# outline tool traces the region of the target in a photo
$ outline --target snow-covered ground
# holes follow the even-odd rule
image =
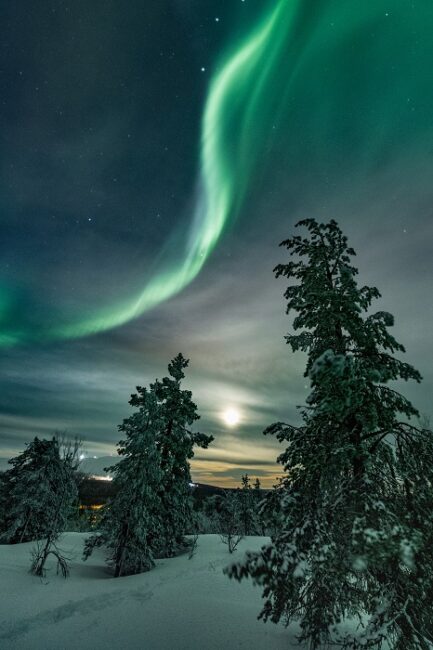
[[[296,644],[293,631],[255,619],[261,607],[260,589],[253,587],[249,581],[240,583],[230,580],[221,572],[233,559],[241,558],[245,550],[257,550],[267,538],[250,537],[243,540],[234,554],[229,556],[227,548],[216,534],[199,536],[197,551],[191,560],[187,555],[158,561],[155,569],[145,574],[115,579],[107,572],[102,551],[97,551],[84,563],[81,558],[85,533],[68,533],[63,536],[60,546],[71,559],[71,576],[66,580],[51,570],[43,581],[28,574],[32,544],[0,546],[0,650],[136,650],[228,650],[240,648],[273,650],[294,648]]]

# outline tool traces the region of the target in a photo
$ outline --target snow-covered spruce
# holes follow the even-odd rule
[[[48,440],[35,437],[21,454],[9,461],[12,468],[3,473],[0,491],[0,529],[0,542],[5,543],[16,543],[32,541],[45,537],[50,530],[54,513],[58,510],[59,498],[63,492],[61,488],[65,481],[64,471],[67,470],[66,484],[68,497],[64,503],[64,515],[69,517],[71,504],[77,496],[76,484],[73,480],[73,463],[69,456],[66,462],[61,457],[59,441],[56,437]]]
[[[95,546],[106,546],[109,550],[108,563],[113,566],[115,576],[139,573],[152,568],[155,557],[173,557],[185,544],[185,534],[191,526],[193,511],[189,485],[191,481],[189,460],[194,454],[194,446],[207,447],[212,440],[211,436],[192,432],[189,428],[199,417],[190,391],[181,389],[181,384],[188,361],[180,354],[168,365],[169,376],[150,384],[149,388],[137,387],[137,393],[131,396],[130,404],[138,409],[132,416],[124,420],[119,429],[126,436],[118,445],[118,454],[123,458],[111,469],[116,494],[103,510],[100,531],[88,539],[85,546],[84,556],[88,558]]]
[[[277,422],[264,431],[288,446],[279,459],[287,473],[277,490],[277,526],[269,544],[228,569],[229,576],[239,579],[250,577],[263,588],[264,604],[260,617],[274,621],[300,621],[300,639],[312,649],[329,647],[332,642],[340,643],[342,648],[382,648],[386,640],[394,650],[425,650],[433,648],[433,438],[430,430],[409,425],[408,419],[418,414],[413,405],[387,383],[394,380],[422,379],[416,369],[392,356],[405,350],[387,331],[394,319],[387,312],[365,315],[373,299],[381,296],[376,288],[357,287],[356,270],[349,262],[354,253],[335,221],[323,225],[309,219],[298,223],[308,229],[307,237],[295,236],[282,243],[297,258],[275,268],[276,274],[296,281],[286,289],[287,311],[297,312],[293,325],[298,334],[289,334],[286,338],[293,351],[302,350],[308,354],[306,374],[311,379],[311,393],[302,412],[303,426],[297,427]],[[359,635],[344,633],[340,623],[359,617]]]
[[[255,507],[256,504],[255,499],[255,495],[251,486],[250,478],[247,473],[241,477],[240,504],[240,515],[242,526],[242,535],[247,536],[257,534],[256,529],[257,525]]]
[[[13,468],[4,473],[1,484],[0,511],[0,542],[12,544],[36,540],[37,545],[33,550],[32,572],[40,576],[44,575],[46,561],[49,555],[54,555],[58,562],[58,566],[65,577],[68,573],[67,562],[56,544],[60,534],[64,531],[74,503],[78,495],[74,476],[78,463],[79,442],[60,441],[57,437],[47,440],[35,437],[23,453],[9,461]]]
[[[266,523],[262,514],[265,502],[264,496],[262,492],[261,485],[259,478],[256,478],[254,484],[252,491],[252,499],[253,521],[253,526],[254,534],[263,536],[267,534],[267,530]]]
[[[222,542],[227,545],[229,552],[233,553],[236,549],[243,536],[242,507],[241,490],[234,491],[225,491],[223,495],[218,498],[218,521],[220,537]]]

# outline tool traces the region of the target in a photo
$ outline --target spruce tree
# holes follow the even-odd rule
[[[266,535],[266,525],[265,518],[263,514],[263,511],[265,507],[265,496],[261,487],[261,483],[259,478],[257,477],[254,482],[253,495],[254,512],[255,530],[255,534],[262,535],[262,536]]]
[[[241,477],[240,504],[240,516],[242,527],[242,535],[247,536],[254,534],[256,526],[255,518],[254,497],[250,479],[247,473]]]
[[[143,572],[153,568],[155,552],[159,547],[162,532],[161,507],[159,492],[162,481],[162,475],[159,452],[156,442],[163,423],[157,398],[153,390],[140,389],[140,407],[133,415],[123,421],[119,428],[126,437],[118,443],[118,450],[121,460],[109,470],[113,477],[113,486],[115,495],[103,509],[98,532],[85,541],[84,558],[87,559],[96,546],[105,546],[109,552],[107,560],[114,572],[115,577]],[[136,405],[136,395],[132,395],[130,404]]]
[[[84,553],[85,558],[90,555],[94,547],[104,545],[110,549],[108,560],[113,567],[115,576],[138,573],[152,569],[155,557],[170,557],[186,546],[185,535],[192,524],[193,510],[190,486],[191,479],[189,461],[194,456],[194,446],[207,447],[213,437],[189,430],[188,426],[198,419],[196,407],[191,398],[191,392],[180,388],[187,362],[180,353],[169,365],[169,377],[151,383],[149,388],[137,387],[137,393],[131,396],[130,405],[138,409],[118,427],[126,438],[118,443],[118,454],[123,458],[111,469],[116,495],[104,509],[99,533],[87,540]]]
[[[192,392],[182,388],[181,383],[185,376],[184,370],[190,362],[179,353],[168,366],[169,376],[151,385],[159,404],[162,423],[157,438],[156,443],[160,454],[162,477],[159,493],[161,511],[163,554],[168,557],[175,554],[184,543],[184,535],[190,531],[193,520],[193,504],[190,487],[191,479],[189,460],[194,456],[194,447],[207,448],[214,437],[191,431],[190,427],[199,418],[196,405],[192,400]],[[141,389],[139,388],[132,404],[140,405]]]
[[[217,499],[218,515],[218,522],[221,541],[228,546],[229,553],[233,553],[236,549],[243,537],[242,506],[241,490],[237,489],[235,490],[226,491]]]
[[[66,578],[69,574],[68,561],[57,544],[60,534],[65,531],[71,516],[73,505],[77,503],[78,491],[75,473],[79,463],[79,450],[82,444],[77,440],[71,442],[63,439],[53,438],[54,443],[51,448],[51,461],[46,465],[44,478],[48,481],[49,491],[45,505],[49,520],[44,531],[44,539],[38,541],[32,553],[33,557],[31,572],[38,576],[44,576],[46,572],[46,563],[49,556],[53,556],[57,562],[57,572],[61,571],[62,575]]]
[[[27,447],[24,452],[8,461],[13,467],[4,473],[1,484],[2,497],[0,499],[5,505],[0,523],[0,541],[4,543],[15,543],[26,542],[48,537],[54,533],[56,537],[63,530],[67,519],[70,514],[73,501],[78,497],[74,476],[77,460],[75,446],[70,447],[67,453],[63,454],[61,444],[56,436],[49,440],[36,438]]]
[[[322,225],[308,218],[297,225],[307,227],[307,237],[294,236],[282,243],[295,259],[276,267],[275,273],[292,281],[285,294],[288,312],[295,311],[294,332],[285,338],[293,351],[301,350],[307,353],[306,375],[311,379],[311,393],[301,413],[303,424],[298,426],[277,422],[264,431],[288,446],[279,459],[287,473],[277,489],[279,526],[271,538],[271,543],[227,571],[238,580],[248,576],[264,587],[264,607],[259,617],[275,622],[299,620],[301,632],[298,638],[312,649],[329,647],[336,642],[344,648],[382,648],[386,640],[394,650],[427,650],[433,644],[433,447],[431,431],[417,428],[408,422],[418,411],[388,382],[421,378],[419,372],[393,355],[405,350],[388,331],[394,318],[387,312],[368,313],[372,300],[381,296],[376,288],[358,287],[351,257],[355,254],[335,221]],[[360,625],[358,632],[346,632],[341,624],[354,618]]]

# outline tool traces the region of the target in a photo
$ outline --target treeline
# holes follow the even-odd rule
[[[242,477],[239,487],[224,488],[215,486],[196,483],[190,484],[190,493],[192,500],[192,516],[188,528],[188,534],[201,534],[222,533],[225,527],[224,522],[227,517],[223,514],[229,509],[239,514],[239,531],[243,530],[243,535],[264,535],[267,528],[260,511],[260,504],[270,491],[261,488],[260,480],[256,478],[253,483],[249,475],[245,473]],[[111,481],[104,481],[87,477],[78,473],[79,507],[73,509],[73,514],[68,524],[68,530],[85,531],[92,531],[98,528],[102,510],[116,494],[116,488]],[[241,519],[245,522],[252,521],[255,525],[241,525]]]

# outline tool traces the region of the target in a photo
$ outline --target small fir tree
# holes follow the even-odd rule
[[[78,492],[75,474],[79,463],[79,450],[82,444],[77,440],[70,442],[56,438],[51,448],[50,461],[46,464],[44,477],[50,486],[45,505],[49,514],[49,521],[44,532],[44,540],[37,540],[37,546],[32,551],[33,559],[30,572],[38,576],[44,576],[46,571],[46,563],[49,556],[53,556],[57,562],[57,572],[61,571],[62,575],[66,578],[69,574],[68,562],[57,544],[60,534],[65,531],[67,524],[70,520],[73,507],[77,502]]]
[[[110,470],[114,478],[115,497],[103,509],[100,532],[87,540],[84,553],[85,558],[90,555],[94,547],[104,545],[109,548],[108,562],[113,566],[115,577],[142,572],[153,568],[155,557],[170,557],[187,545],[184,536],[193,520],[193,509],[189,483],[191,482],[189,459],[193,457],[195,444],[206,448],[213,437],[190,431],[188,426],[198,419],[190,391],[182,390],[180,386],[188,361],[179,355],[169,364],[169,376],[160,381],[156,380],[147,388],[137,387],[137,393],[131,396],[130,404],[138,410],[118,427],[127,438],[119,442],[118,453],[123,459]]]
[[[36,437],[27,446],[24,452],[9,461],[12,467],[3,474],[0,499],[5,505],[1,509],[3,513],[0,522],[0,542],[13,544],[47,538],[62,531],[67,518],[70,514],[72,504],[77,497],[77,490],[73,475],[76,468],[76,446],[70,448],[71,455],[67,450],[63,457],[58,437],[47,440]]]
[[[260,521],[262,522],[262,534],[273,537],[281,530],[282,526],[281,497],[282,492],[281,491],[284,487],[283,481],[280,479],[279,483],[266,493],[261,502],[259,508]]]
[[[217,501],[219,530],[221,541],[227,545],[230,554],[234,552],[243,537],[242,531],[243,525],[241,520],[242,508],[242,501],[239,488],[235,490],[225,491],[223,495],[219,496]]]
[[[247,473],[241,477],[240,504],[240,517],[242,528],[242,535],[247,536],[254,534],[256,527],[256,518],[254,496],[250,478]]]
[[[262,536],[266,535],[266,524],[265,519],[263,513],[265,502],[264,495],[261,487],[261,483],[258,477],[254,481],[253,496],[254,522],[255,522],[255,534],[262,535]]]
[[[299,427],[277,422],[266,430],[288,446],[279,458],[287,473],[275,493],[278,497],[279,527],[259,553],[249,553],[244,563],[231,566],[228,574],[238,579],[249,576],[264,587],[265,604],[260,616],[265,620],[300,621],[300,642],[307,642],[312,649],[329,647],[336,642],[344,648],[382,648],[386,640],[394,650],[426,650],[433,647],[433,550],[433,448],[431,431],[411,426],[407,420],[417,413],[412,404],[387,383],[397,379],[421,381],[417,370],[393,356],[405,349],[387,332],[394,319],[386,312],[365,315],[373,299],[380,295],[376,288],[358,287],[350,258],[355,254],[335,221],[321,225],[310,219],[298,223],[308,229],[308,237],[296,236],[282,243],[296,259],[276,267],[276,274],[294,280],[285,293],[288,302],[287,311],[297,311],[293,326],[301,333],[286,336],[293,351],[302,350],[307,353],[306,375],[310,377],[312,390],[302,414],[303,425]],[[339,624],[355,616],[361,627],[360,634],[345,633]]]
[[[219,520],[221,496],[217,494],[203,499],[201,507],[201,511],[199,511],[200,519],[200,525],[199,532],[203,534],[213,534],[221,532]]]

